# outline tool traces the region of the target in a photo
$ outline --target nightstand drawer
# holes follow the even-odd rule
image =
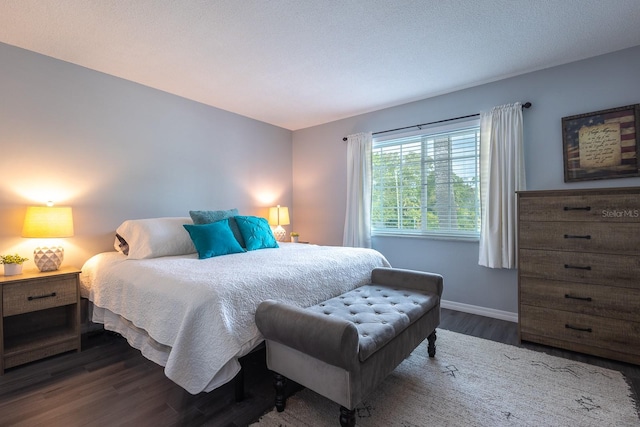
[[[77,303],[77,280],[75,275],[67,277],[36,280],[28,280],[4,285],[3,308],[3,316],[5,317],[25,313],[71,304]]]

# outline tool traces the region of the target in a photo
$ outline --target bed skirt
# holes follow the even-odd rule
[[[124,337],[131,346],[141,351],[143,356],[161,366],[165,367],[171,351],[171,347],[160,343],[155,340],[143,329],[137,327],[130,321],[114,313],[107,309],[96,306],[89,301],[88,308],[88,312],[92,322],[103,326],[105,330],[112,331],[117,333]],[[225,384],[230,381],[240,372],[241,366],[236,357],[227,363],[223,368],[219,370],[203,391],[209,392]],[[247,346],[241,354],[237,355],[238,358],[249,353],[263,341],[259,340],[251,346]],[[165,369],[165,374],[171,379],[167,374]]]

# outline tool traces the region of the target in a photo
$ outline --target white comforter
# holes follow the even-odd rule
[[[95,304],[94,321],[105,323],[105,313],[124,317],[134,326],[162,345],[168,354],[165,358],[150,358],[165,367],[165,375],[193,394],[211,390],[233,378],[240,368],[237,358],[247,353],[262,340],[254,321],[255,310],[260,301],[274,299],[302,306],[310,306],[368,282],[372,268],[390,265],[379,252],[369,249],[318,246],[301,244],[283,244],[277,249],[267,249],[200,260],[196,254],[191,255],[140,260],[129,260],[122,254],[115,252],[98,254],[84,264],[81,276],[82,293]],[[135,348],[135,340],[127,338]]]

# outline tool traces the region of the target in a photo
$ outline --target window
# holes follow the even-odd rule
[[[374,138],[372,154],[372,233],[377,234],[394,234],[477,239],[480,231],[479,166],[480,131],[478,119],[474,121],[439,127],[383,139]]]

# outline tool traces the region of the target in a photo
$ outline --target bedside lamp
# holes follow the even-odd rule
[[[274,233],[275,236],[278,241],[284,241],[286,233],[282,225],[288,225],[290,224],[288,208],[278,205],[275,207],[271,207],[269,211],[269,221],[268,221],[271,226],[276,226]]]
[[[25,217],[22,233],[22,237],[33,238],[57,238],[70,237],[74,235],[72,212],[71,207],[55,207],[48,205],[49,206],[28,207]],[[34,261],[36,265],[41,272],[58,270],[64,258],[64,250],[62,246],[54,246],[52,247],[37,247],[34,251]]]

